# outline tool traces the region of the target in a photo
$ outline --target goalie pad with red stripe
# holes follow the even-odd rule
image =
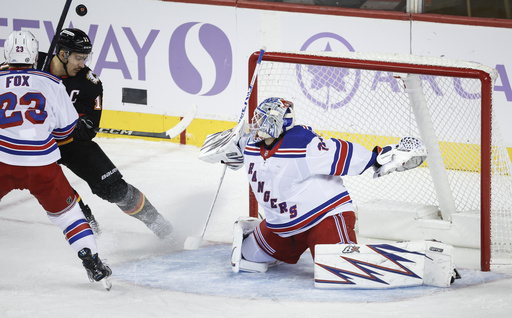
[[[363,245],[343,244],[329,244],[315,245],[315,287],[326,289],[383,289],[401,287],[426,285],[440,287],[449,287],[458,274],[455,268],[452,256],[453,246],[434,241],[409,241],[405,242]]]

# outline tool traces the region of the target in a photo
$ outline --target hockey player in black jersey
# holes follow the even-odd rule
[[[118,169],[93,139],[96,135],[95,131],[99,126],[102,110],[103,87],[99,78],[85,64],[92,50],[92,45],[87,34],[78,29],[63,29],[59,35],[56,47],[56,55],[52,57],[49,72],[61,78],[80,117],[71,138],[59,143],[62,158],[58,161],[78,176],[87,182],[93,193],[103,199],[115,204],[125,213],[140,220],[160,238],[169,238],[173,227],[153,206],[142,192],[124,180],[122,175]],[[96,222],[88,207],[82,203],[82,207],[90,222]]]

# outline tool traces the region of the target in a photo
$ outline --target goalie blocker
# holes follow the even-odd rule
[[[453,246],[434,241],[410,241],[408,242],[399,242],[392,244],[375,244],[365,245],[335,244],[316,245],[315,266],[314,272],[315,282],[315,287],[326,289],[381,289],[424,285],[439,287],[449,287],[454,280],[461,277],[455,268],[452,256]]]
[[[205,141],[200,151],[199,159],[209,163],[215,163],[220,162],[227,165],[231,170],[237,170],[243,166],[243,155],[238,145],[241,135],[247,129],[244,124],[231,129],[213,134],[207,136]]]

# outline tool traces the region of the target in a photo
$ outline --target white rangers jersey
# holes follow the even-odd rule
[[[67,138],[75,127],[78,115],[60,79],[48,73],[33,69],[0,71],[0,162],[18,166],[41,166],[50,164],[60,159],[60,153],[56,141]]]
[[[256,143],[247,137],[242,138],[239,144],[244,154],[244,166],[246,170],[249,182],[260,206],[264,209],[266,222],[269,229],[283,237],[294,235],[303,232],[316,225],[326,217],[346,211],[354,211],[353,204],[340,176],[347,175],[359,175],[374,164],[377,154],[358,144],[336,139],[322,140],[310,127],[300,126],[295,126],[287,132],[281,140],[270,150],[265,149],[262,143]]]

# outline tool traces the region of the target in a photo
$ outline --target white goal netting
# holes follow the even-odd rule
[[[496,73],[493,69],[473,63],[404,55],[373,55],[357,53],[312,52],[290,53],[269,52],[263,58],[251,107],[268,97],[282,97],[295,103],[296,123],[310,126],[322,136],[347,140],[361,144],[371,150],[376,145],[382,146],[397,142],[401,136],[418,136],[426,143],[429,154],[427,161],[420,168],[404,173],[394,173],[383,178],[373,179],[373,171],[368,171],[362,176],[343,178],[356,205],[380,200],[438,207],[439,219],[449,222],[455,213],[467,213],[484,218],[483,225],[490,227],[490,233],[482,232],[489,237],[490,252],[483,246],[482,251],[491,254],[491,262],[510,262],[512,255],[512,189],[511,162],[496,125],[492,111],[492,86]],[[486,88],[491,93],[482,95]],[[477,237],[481,233],[468,233]]]

